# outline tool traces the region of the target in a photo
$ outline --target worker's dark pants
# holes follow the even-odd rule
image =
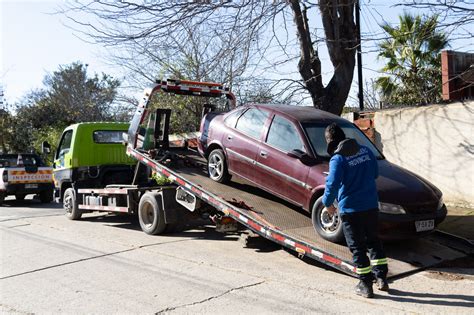
[[[341,216],[343,230],[347,244],[353,256],[353,262],[360,280],[369,282],[373,280],[373,276],[385,279],[387,274],[388,268],[386,256],[381,243],[377,235],[378,209],[370,209],[372,210],[352,213],[343,213]],[[368,251],[370,259],[366,256]]]

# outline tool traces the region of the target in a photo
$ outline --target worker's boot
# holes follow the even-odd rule
[[[368,298],[372,298],[374,296],[373,292],[372,283],[371,281],[366,281],[360,280],[355,289],[355,293],[358,295]]]
[[[377,278],[376,281],[376,285],[379,291],[384,291],[388,292],[389,288],[389,286],[387,280],[384,278]]]

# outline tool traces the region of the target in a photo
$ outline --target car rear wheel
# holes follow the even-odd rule
[[[338,212],[335,215],[331,216],[328,212],[322,201],[322,196],[314,202],[312,210],[312,218],[313,226],[316,231],[320,236],[329,241],[337,243],[343,243],[345,238],[343,233],[342,226],[342,222]]]
[[[5,192],[1,191],[3,192],[0,192],[0,206],[2,204],[6,196]]]
[[[71,220],[76,220],[80,219],[82,215],[82,211],[78,208],[77,200],[76,199],[75,192],[73,188],[69,188],[65,191],[63,199],[63,207],[65,210],[66,217]]]
[[[227,164],[224,153],[221,149],[215,149],[209,154],[208,161],[208,169],[209,177],[213,180],[220,183],[225,183],[230,180],[231,176],[228,172]]]

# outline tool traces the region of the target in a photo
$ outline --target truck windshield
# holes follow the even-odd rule
[[[314,123],[303,123],[303,127],[307,135],[311,145],[313,149],[317,156],[329,159],[330,157],[327,151],[327,144],[325,138],[325,130],[328,124]],[[354,126],[350,124],[344,125],[339,125],[343,130],[347,138],[351,138],[356,140],[359,144],[367,147],[371,150],[377,159],[383,159],[382,155],[374,145],[359,129]]]

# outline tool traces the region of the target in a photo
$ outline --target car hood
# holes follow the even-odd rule
[[[376,181],[380,202],[385,202],[405,206],[407,205],[436,204],[441,196],[441,192],[431,184],[411,172],[393,164],[385,160],[379,160],[379,176]]]

